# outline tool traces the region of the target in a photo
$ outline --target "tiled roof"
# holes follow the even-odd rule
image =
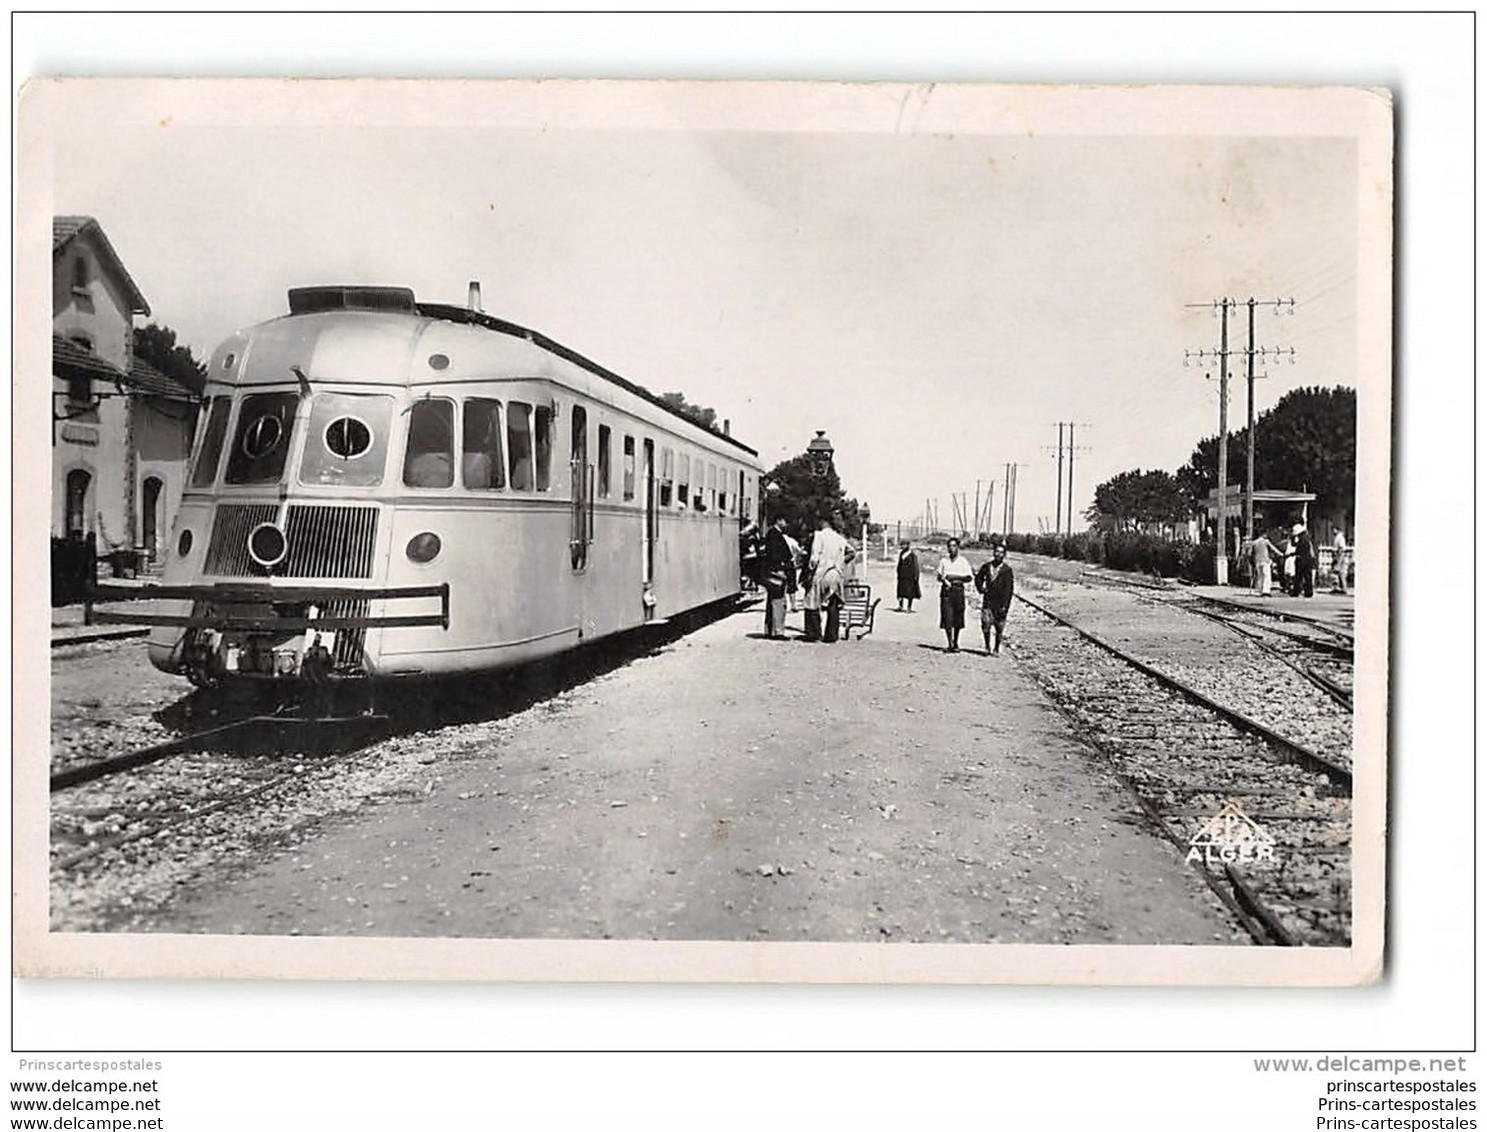
[[[148,362],[134,357],[131,362],[130,370],[126,383],[143,393],[181,400],[197,400],[196,394],[175,379],[164,374]]]
[[[70,216],[54,216],[53,235],[53,246],[54,258],[74,239],[85,232],[96,238],[101,254],[122,280],[130,300],[132,313],[149,316],[150,307],[94,217],[74,215]]]
[[[53,371],[60,376],[86,376],[112,382],[124,380],[125,374],[116,366],[86,349],[54,333],[53,338]]]

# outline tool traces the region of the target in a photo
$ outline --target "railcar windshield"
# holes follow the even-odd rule
[[[225,443],[232,399],[225,396],[210,397],[204,410],[205,429],[191,480],[192,487],[210,487],[215,481]]]
[[[389,396],[322,392],[314,396],[305,448],[300,467],[299,482],[309,485],[345,486],[375,486],[383,482],[393,401]]]
[[[238,419],[237,432],[228,461],[225,479],[228,484],[250,485],[278,482],[282,478],[289,449],[295,417],[300,400],[298,392],[277,392],[250,395],[244,398]]]

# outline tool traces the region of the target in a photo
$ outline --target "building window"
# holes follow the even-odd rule
[[[632,500],[635,495],[635,442],[633,436],[625,436],[623,444],[623,499]]]
[[[67,393],[69,401],[75,405],[89,405],[92,401],[92,382],[89,375],[73,373],[67,380]],[[88,335],[78,334],[68,335],[68,341],[82,350],[91,354],[93,349],[92,342]],[[80,259],[77,263],[85,263]]]
[[[611,427],[600,424],[598,431],[598,446],[597,461],[598,495],[602,498],[608,498],[611,492]]]
[[[82,539],[87,531],[88,506],[87,502],[91,476],[89,472],[79,469],[68,473],[66,480],[66,536],[73,539]]]
[[[72,280],[71,285],[73,290],[86,292],[89,285],[89,265],[86,257],[80,255],[72,262]]]
[[[690,456],[683,452],[679,458],[677,502],[680,507],[686,508],[689,504],[690,466]]]
[[[483,398],[466,398],[463,404],[462,484],[465,488],[479,490],[503,489],[505,485],[505,473],[500,402],[496,400]]]
[[[415,402],[410,408],[410,417],[404,464],[403,481],[406,486],[420,488],[447,488],[453,485],[453,426],[454,406],[451,400],[430,398]]]

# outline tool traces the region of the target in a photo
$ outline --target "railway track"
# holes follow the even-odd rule
[[[1150,663],[1043,603],[1017,595],[1037,616],[1019,621],[1015,651],[1089,743],[1105,757],[1157,829],[1183,853],[1258,943],[1285,946],[1346,946],[1351,940],[1351,766],[1311,749]]]
[[[284,716],[248,716],[170,740],[68,767],[51,775],[53,870],[66,872],[101,854],[171,833],[181,827],[253,802],[277,790],[292,791],[302,777],[307,757],[319,760],[357,750],[387,734],[387,718],[371,716],[313,720]],[[190,760],[181,773],[150,775],[149,767],[177,758]],[[124,785],[108,781],[128,776]]]

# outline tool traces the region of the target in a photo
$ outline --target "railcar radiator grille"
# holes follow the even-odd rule
[[[262,573],[253,564],[248,554],[248,535],[259,524],[273,521],[277,514],[277,504],[219,504],[203,570],[204,574],[230,576]]]
[[[285,522],[286,556],[273,575],[286,578],[372,578],[378,514],[376,508],[327,505],[290,505]],[[279,512],[276,504],[219,504],[203,570],[206,575],[262,577],[266,572],[252,561],[248,553],[248,534],[260,524],[275,521]]]
[[[294,505],[289,508],[286,524],[287,554],[280,573],[287,577],[328,578],[371,578],[377,526],[377,512],[374,508],[325,505]]]

